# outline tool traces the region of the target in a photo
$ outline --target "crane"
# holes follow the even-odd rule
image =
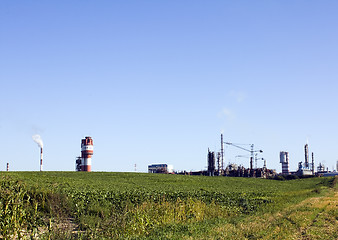
[[[253,161],[255,153],[261,153],[264,151],[260,150],[254,150],[254,144],[238,144],[227,142],[225,142],[225,144],[233,146],[245,151],[250,152],[250,168],[252,171],[253,167]],[[250,149],[245,148],[239,145],[249,145],[250,147]]]

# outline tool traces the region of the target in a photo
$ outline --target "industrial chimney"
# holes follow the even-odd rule
[[[40,171],[43,171],[43,149],[41,146],[40,151]]]
[[[37,143],[40,148],[40,171],[44,170],[43,169],[43,142],[40,135],[36,134],[37,135],[33,135],[32,138],[34,141],[35,142]]]
[[[308,144],[306,144],[304,148],[305,152],[305,168],[308,169],[309,169],[309,153]]]
[[[93,141],[91,137],[85,137],[85,139],[82,139],[81,144],[81,171],[84,171],[91,172],[91,158],[93,154]]]

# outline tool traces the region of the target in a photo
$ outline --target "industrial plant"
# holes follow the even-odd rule
[[[242,144],[227,142],[223,142],[223,134],[221,134],[221,151],[216,153],[208,149],[207,160],[208,167],[206,173],[203,173],[203,175],[212,176],[220,176],[243,177],[249,177],[266,178],[274,176],[276,174],[275,170],[267,169],[266,164],[266,160],[258,155],[264,151],[262,150],[255,150],[254,144]],[[250,168],[245,168],[244,166],[238,165],[234,163],[229,163],[224,169],[224,143],[228,145],[242,150],[251,154],[249,156],[239,155],[237,157],[248,157],[250,160]],[[264,161],[264,164],[262,168],[257,168],[257,163],[258,159]],[[217,157],[217,169],[215,165],[216,161]],[[255,160],[255,168],[253,164]]]
[[[278,174],[275,169],[268,169],[266,163],[266,159],[260,156],[264,150],[256,150],[254,144],[244,144],[228,142],[223,141],[223,134],[221,134],[220,151],[216,152],[212,151],[208,148],[207,157],[207,166],[205,170],[197,171],[185,171],[175,172],[173,166],[165,163],[155,164],[148,165],[148,173],[162,173],[194,175],[215,176],[245,177],[266,178],[272,178],[278,176],[285,176],[288,178],[292,179],[292,176],[302,177],[321,176],[331,176],[338,175],[338,160],[336,164],[336,171],[331,171],[320,162],[317,166],[317,171],[315,171],[315,165],[314,152],[311,153],[311,164],[310,160],[309,143],[304,144],[304,162],[302,161],[298,162],[298,169],[295,171],[290,171],[289,167],[292,160],[288,151],[280,151],[279,156],[279,161],[281,165],[282,172]],[[84,139],[81,139],[81,156],[77,157],[75,161],[75,170],[77,171],[92,172],[91,161],[93,153],[93,139],[87,135]],[[249,168],[246,168],[241,164],[229,162],[227,166],[224,165],[224,144],[239,149],[250,154],[247,155],[237,155],[236,157],[249,158]],[[43,142],[40,135],[36,134],[31,137],[37,144],[39,148],[39,163],[40,171],[43,171]],[[263,161],[263,167],[257,167],[257,161]],[[9,162],[6,165],[6,171],[9,171]],[[135,165],[135,172],[136,170],[136,163]]]
[[[309,175],[313,175],[315,174],[314,169],[314,154],[312,151],[312,163],[310,168],[309,157],[309,147],[307,143],[304,147],[305,155],[305,161],[303,165],[303,162],[299,162],[298,165],[298,169],[296,173],[297,175],[302,176]]]
[[[290,159],[289,152],[285,151],[280,151],[279,157],[282,168],[282,172],[279,174],[273,169],[268,169],[266,163],[266,159],[260,156],[264,151],[255,149],[254,144],[243,144],[227,142],[223,142],[223,134],[221,134],[221,144],[219,152],[211,151],[208,147],[207,158],[207,166],[206,170],[196,171],[186,171],[174,172],[170,166],[166,164],[154,164],[148,166],[148,173],[171,173],[189,175],[219,176],[240,177],[268,178],[272,178],[280,176],[286,176],[291,179],[295,177],[327,176],[338,175],[338,172],[329,172],[321,162],[317,168],[317,172],[315,172],[314,157],[314,153],[311,154],[312,160],[310,164],[309,149],[309,144],[304,145],[305,159],[304,164],[302,161],[298,163],[298,167],[297,171],[290,171],[289,169]],[[224,144],[234,147],[249,153],[249,155],[238,155],[235,157],[245,157],[250,159],[249,164],[249,168],[245,168],[244,166],[234,163],[230,163],[224,168]],[[263,162],[263,166],[259,168],[256,163],[261,160]],[[337,162],[337,170],[338,168],[338,160]]]
[[[298,167],[297,171],[289,171],[289,153],[284,151],[280,151],[280,162],[282,165],[282,171],[281,175],[287,176],[290,175],[295,175],[299,177],[310,176],[329,176],[338,175],[337,171],[331,172],[330,173],[327,167],[326,170],[324,164],[320,163],[319,164],[317,168],[317,173],[315,170],[315,165],[314,154],[312,151],[311,156],[311,162],[310,164],[309,146],[307,142],[304,147],[304,152],[305,156],[304,163],[302,161],[298,162]],[[338,160],[337,163],[337,168],[335,169],[338,169]]]

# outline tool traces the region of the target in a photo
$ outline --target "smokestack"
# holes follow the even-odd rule
[[[221,161],[220,163],[221,159],[220,161],[221,157],[221,153],[219,151],[217,154],[217,166],[218,170],[217,168],[218,174],[218,176],[221,176]]]
[[[9,163],[7,163],[6,170],[8,173],[9,169]]]
[[[34,141],[35,142],[37,143],[40,148],[40,171],[44,170],[43,169],[42,163],[43,161],[43,142],[40,135],[36,134],[37,135],[33,135],[32,138]]]
[[[40,171],[43,171],[43,148],[41,148],[40,155]]]
[[[308,170],[309,166],[309,157],[308,144],[306,144],[304,148],[305,152],[305,168],[307,168]]]

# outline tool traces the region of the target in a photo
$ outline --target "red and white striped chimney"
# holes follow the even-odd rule
[[[82,139],[81,146],[81,171],[84,171],[91,172],[91,158],[93,154],[93,141],[91,137],[85,137],[85,139]]]
[[[40,171],[43,171],[43,149],[41,146],[40,157]]]

